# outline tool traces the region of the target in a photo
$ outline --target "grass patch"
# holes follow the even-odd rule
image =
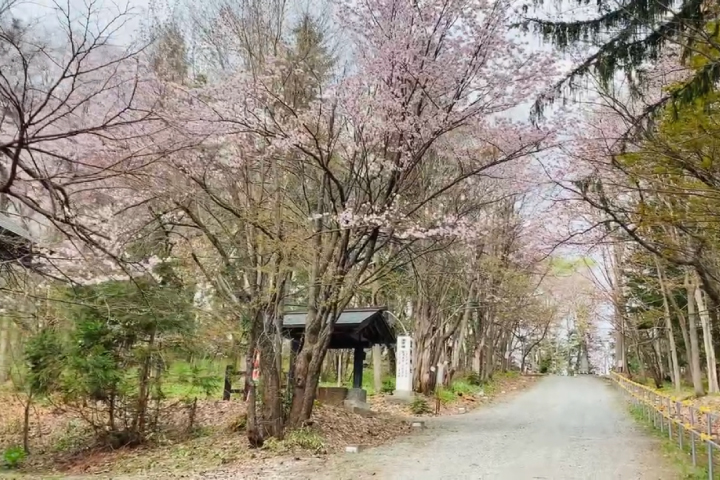
[[[495,372],[490,379],[485,381],[480,379],[475,373],[469,373],[467,376],[459,378],[453,382],[452,389],[457,393],[464,395],[472,395],[482,391],[487,395],[493,395],[497,393],[502,383],[511,380],[515,380],[521,377],[520,371],[507,371],[505,372]]]
[[[446,404],[451,403],[458,398],[457,394],[450,389],[443,388],[437,391],[437,395],[441,403]]]
[[[174,399],[220,395],[224,381],[225,367],[222,363],[209,360],[199,360],[194,362],[176,361],[170,365],[163,381],[162,390],[166,397]]]
[[[427,400],[420,396],[416,396],[413,400],[410,406],[410,409],[413,414],[418,415],[428,414],[432,412]]]
[[[368,368],[363,370],[363,378],[362,387],[367,393],[367,395],[372,396],[380,393],[389,394],[393,392],[395,388],[395,379],[394,375],[384,375],[383,374],[381,392],[375,392],[374,379],[374,368]],[[336,380],[326,380],[319,383],[319,387],[337,387],[338,385]],[[349,388],[353,388],[353,381],[351,376],[341,382],[341,387]]]
[[[305,427],[288,432],[283,440],[279,440],[275,438],[271,437],[265,440],[262,448],[273,453],[285,453],[299,449],[308,451],[317,454],[326,453],[326,448],[325,441],[319,433],[309,428]]]
[[[449,404],[463,397],[471,397],[483,390],[482,386],[472,384],[466,379],[459,379],[452,382],[452,384],[445,388],[440,389],[438,393],[438,397],[443,404]]]
[[[679,391],[675,389],[674,385],[670,382],[666,382],[658,389],[652,379],[645,379],[644,385],[656,392],[662,395],[670,395],[682,399],[687,399],[695,397],[694,390],[692,386],[684,384],[681,387]],[[705,390],[707,390],[707,382],[705,385]]]
[[[325,453],[325,442],[318,432],[315,431],[308,428],[300,428],[289,432],[286,436],[284,441],[287,446],[291,448],[299,448],[310,451],[314,453]]]
[[[455,395],[467,396],[471,396],[477,393],[482,390],[482,387],[472,384],[464,379],[459,379],[451,384],[450,388]]]
[[[677,470],[680,476],[677,478],[688,480],[704,480],[708,479],[707,459],[707,447],[696,440],[696,457],[699,465],[695,466],[692,463],[690,440],[686,433],[681,450],[677,440],[677,433],[673,431],[673,441],[670,440],[667,433],[663,433],[654,427],[652,419],[648,420],[645,416],[642,407],[635,405],[630,405],[630,412],[635,421],[642,425],[645,429],[654,436],[659,438],[662,446],[663,454]],[[720,478],[720,474],[714,472],[715,479]],[[716,463],[716,471],[720,468]]]
[[[12,446],[4,450],[2,458],[3,463],[3,467],[10,470],[17,469],[22,463],[25,459],[27,455],[23,447],[15,445],[17,446]]]

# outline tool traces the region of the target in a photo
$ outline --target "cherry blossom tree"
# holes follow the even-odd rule
[[[151,162],[155,152],[150,144],[137,145],[138,135],[157,133],[163,128],[153,112],[160,94],[140,59],[143,46],[118,47],[114,37],[134,15],[130,9],[118,9],[106,20],[101,18],[93,1],[84,12],[60,6],[52,8],[58,19],[51,36],[14,16],[12,7],[3,11],[0,22],[0,191],[3,201],[3,213],[19,218],[38,240],[41,247],[52,247],[53,254],[45,255],[45,266],[68,259],[76,263],[75,273],[52,267],[43,271],[59,276],[73,275],[84,269],[83,275],[92,276],[109,268],[110,259],[119,260],[123,243],[118,226],[133,216],[128,216],[117,224],[112,216],[131,207],[135,199],[126,181],[118,182],[119,178],[130,177]],[[77,259],[86,256],[85,266],[79,267]],[[114,267],[113,271],[122,272],[122,268]]]
[[[352,298],[352,293],[362,281],[376,252],[388,247],[397,238],[413,238],[465,233],[466,228],[460,218],[423,212],[448,190],[487,170],[536,151],[548,132],[527,130],[524,136],[495,115],[515,105],[539,86],[532,80],[548,62],[523,58],[520,45],[511,45],[519,54],[511,56],[500,55],[497,46],[506,44],[502,25],[507,21],[501,4],[481,5],[470,2],[428,2],[415,7],[406,1],[375,2],[342,14],[358,48],[357,69],[332,85],[304,112],[280,105],[289,121],[279,124],[277,116],[258,124],[255,117],[228,118],[242,127],[258,129],[278,147],[295,151],[301,157],[301,169],[313,168],[305,179],[319,195],[305,206],[315,247],[308,261],[311,288],[305,339],[296,366],[291,424],[299,424],[309,418],[318,376],[335,319]],[[513,74],[507,78],[496,78],[498,64]],[[474,18],[481,11],[487,11],[485,18]],[[511,83],[518,86],[510,91],[505,87]],[[436,170],[442,165],[443,176]]]
[[[465,209],[461,197],[476,193],[468,185],[542,149],[552,141],[553,130],[507,121],[507,112],[544,87],[541,79],[553,76],[552,61],[530,53],[520,39],[509,38],[510,6],[504,2],[375,0],[361,5],[342,5],[337,20],[347,33],[354,66],[330,71],[314,57],[293,55],[294,42],[278,41],[258,62],[221,82],[195,89],[177,88],[166,117],[181,139],[203,139],[200,147],[175,154],[157,170],[175,172],[151,175],[159,181],[147,189],[168,194],[165,212],[179,211],[178,223],[188,222],[203,236],[226,267],[240,250],[225,248],[238,241],[237,232],[251,233],[250,263],[234,270],[228,291],[238,298],[254,299],[252,328],[276,346],[282,315],[282,299],[291,271],[306,275],[308,316],[304,340],[293,373],[293,401],[288,423],[298,426],[310,418],[318,378],[336,318],[360,288],[407,259],[406,253],[423,242],[439,238],[476,238],[484,233],[476,208]],[[196,209],[201,198],[214,204],[200,216]],[[297,85],[313,86],[298,96]],[[248,283],[251,265],[256,279]]]
[[[255,418],[255,385],[249,384],[248,432],[256,445],[266,436],[282,436],[283,423],[280,356],[282,317],[288,297],[301,297],[308,310],[305,336],[292,373],[292,403],[287,422],[296,427],[310,419],[319,376],[335,320],[364,287],[439,246],[460,242],[477,246],[493,233],[486,222],[505,193],[483,191],[494,177],[524,172],[531,156],[554,143],[554,129],[509,120],[511,110],[542,90],[555,73],[551,60],[528,50],[522,39],[509,35],[512,5],[504,0],[372,0],[361,5],[341,4],[335,20],[347,34],[348,66],[334,61],[316,27],[304,18],[292,34],[274,22],[272,46],[245,37],[236,68],[205,83],[188,80],[178,31],[172,31],[173,62],[151,62],[134,50],[120,51],[106,40],[116,25],[77,32],[67,13],[65,43],[32,49],[37,43],[18,40],[10,56],[29,66],[19,72],[20,93],[6,80],[7,114],[3,121],[6,195],[47,220],[64,241],[46,261],[64,272],[81,257],[95,272],[70,275],[87,283],[150,270],[169,255],[181,257],[188,275],[206,281],[234,319],[247,330],[247,371],[258,348],[263,376],[259,417]],[[488,337],[511,349],[511,325]],[[162,64],[162,73],[144,66]],[[47,58],[52,53],[53,62],[25,60]]]
[[[578,212],[583,211],[593,232],[584,239],[599,243],[606,250],[610,271],[608,275],[617,331],[616,356],[621,370],[628,371],[627,357],[634,354],[643,370],[647,366],[659,386],[665,375],[667,371],[677,389],[681,386],[681,364],[683,350],[696,392],[703,393],[698,332],[698,310],[704,310],[707,318],[717,313],[717,235],[707,215],[713,207],[716,190],[712,133],[716,120],[706,107],[717,102],[714,95],[699,99],[695,107],[683,107],[682,111],[667,109],[655,124],[647,124],[645,114],[658,98],[675,89],[681,89],[694,70],[706,65],[709,45],[687,59],[671,53],[645,72],[644,78],[649,88],[643,96],[630,97],[624,90],[599,89],[576,143],[569,151],[574,167],[574,178],[558,180]],[[708,372],[716,371],[713,347],[708,347]],[[703,324],[703,338],[712,342],[712,330]]]

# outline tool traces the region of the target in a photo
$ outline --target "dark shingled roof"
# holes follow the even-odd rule
[[[346,349],[358,347],[368,348],[375,344],[394,344],[396,340],[395,335],[387,321],[385,307],[368,307],[364,308],[346,309],[341,313],[334,326],[330,345],[330,349]],[[290,338],[299,339],[303,336],[307,314],[306,310],[301,312],[287,312],[283,318],[283,334]]]
[[[32,268],[32,247],[34,240],[31,234],[22,226],[2,212],[0,212],[0,262],[4,268],[6,262],[17,262],[28,268]]]

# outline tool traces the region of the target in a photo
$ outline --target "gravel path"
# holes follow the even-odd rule
[[[527,391],[508,401],[464,415],[431,419],[425,432],[395,444],[370,450],[354,455],[343,455],[325,465],[297,465],[298,469],[284,472],[283,478],[310,479],[362,479],[367,478],[395,480],[490,479],[522,480],[527,479],[595,479],[600,480],[623,479],[669,480],[679,478],[665,463],[658,450],[656,441],[645,436],[625,411],[618,394],[607,382],[596,377],[581,376],[577,377],[548,377]]]

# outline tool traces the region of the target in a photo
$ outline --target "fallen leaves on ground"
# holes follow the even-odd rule
[[[244,433],[233,432],[229,427],[245,412],[245,403],[236,401],[197,400],[194,429],[183,437],[160,432],[147,446],[115,450],[83,448],[89,434],[76,413],[66,412],[48,405],[37,405],[32,408],[30,436],[31,454],[23,468],[24,478],[47,478],[53,475],[65,478],[133,478],[156,479],[189,478],[237,478],[232,475],[242,474],[242,478],[261,478],[269,472],[282,472],[298,462],[311,462],[327,453],[342,452],[347,445],[356,444],[370,447],[380,445],[411,431],[407,419],[412,416],[407,405],[393,403],[388,396],[379,395],[368,398],[375,415],[370,417],[358,415],[340,407],[317,405],[308,431],[317,438],[323,448],[311,450],[300,448],[290,442],[272,442],[263,449],[249,449]],[[498,376],[484,394],[460,395],[452,402],[441,405],[440,415],[457,414],[459,406],[470,410],[520,391],[535,382],[538,377],[516,376]],[[0,399],[4,407],[0,411],[0,449],[21,444],[24,403],[19,397],[4,393]],[[161,422],[174,425],[177,430],[188,430],[188,405],[180,403],[165,409]],[[427,400],[434,412],[434,397]]]
[[[303,450],[295,445],[270,444],[266,448],[253,450],[249,448],[244,432],[233,432],[230,427],[246,412],[245,403],[236,401],[197,400],[194,431],[182,437],[159,434],[146,446],[114,450],[89,448],[87,442],[91,432],[79,428],[81,424],[76,415],[49,407],[39,406],[33,409],[31,428],[31,454],[23,465],[22,473],[24,478],[47,478],[54,475],[64,478],[143,478],[191,478],[194,474],[206,479],[208,474],[222,468],[261,470],[269,465],[274,469],[284,462],[295,462],[313,457],[318,451]],[[341,451],[349,444],[376,446],[409,432],[410,428],[406,420],[382,413],[372,417],[361,416],[339,407],[319,405],[314,409],[312,422],[308,429],[321,440],[324,454]],[[0,398],[3,405],[0,415],[0,449],[22,443],[22,420],[24,407],[20,399]],[[180,430],[187,428],[187,407],[181,403],[175,407],[166,409],[164,422],[172,422]]]
[[[329,451],[341,451],[349,444],[357,444],[365,446],[377,446],[404,434],[409,433],[410,429],[407,421],[400,417],[378,412],[377,416],[369,417],[361,416],[339,407],[320,405],[316,410],[314,416],[315,424],[323,438],[327,440]]]

